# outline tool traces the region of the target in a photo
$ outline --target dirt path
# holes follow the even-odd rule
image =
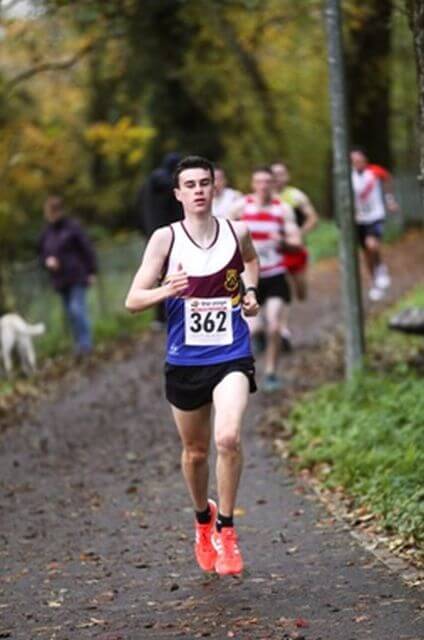
[[[422,592],[410,589],[355,543],[341,525],[335,523],[300,481],[290,476],[273,454],[263,420],[266,410],[282,400],[257,394],[252,401],[245,431],[245,468],[239,500],[238,526],[248,569],[242,579],[203,576],[197,569],[192,559],[192,514],[179,469],[180,448],[162,392],[162,337],[148,335],[126,359],[96,368],[91,374],[64,379],[52,398],[42,402],[29,420],[5,432],[0,442],[1,485],[0,490],[0,638],[74,640],[97,638],[104,640],[131,640],[210,637],[219,640],[226,638],[332,640],[424,640],[424,609]],[[312,302],[297,311],[298,349],[284,366],[290,384],[309,386],[308,354],[320,338],[340,321],[334,263],[327,263],[314,271]],[[413,234],[390,252],[389,261],[397,275],[392,295],[396,296],[422,274],[424,238]]]

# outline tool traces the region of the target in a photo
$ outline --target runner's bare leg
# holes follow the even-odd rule
[[[374,278],[376,268],[381,264],[380,245],[378,238],[372,236],[368,236],[365,241],[365,257],[367,265],[371,278]]]
[[[247,405],[249,393],[249,382],[245,374],[238,372],[231,372],[216,386],[213,395],[215,411],[214,434],[217,451],[217,460],[216,469],[219,506],[219,512],[224,516],[231,516],[234,511],[243,461],[240,436],[243,416]]]
[[[270,374],[275,373],[277,369],[277,365],[280,354],[281,346],[280,348],[281,340],[280,334],[283,310],[284,305],[282,299],[278,297],[272,297],[267,300],[265,306],[266,329],[267,335],[267,344],[265,354],[265,374]]]
[[[182,465],[182,471],[196,511],[202,512],[207,508],[209,471],[208,458],[211,435],[211,426],[210,422],[211,412],[211,403],[192,411],[183,411],[171,405],[173,414],[182,443],[183,447],[181,459]]]
[[[293,274],[292,275],[294,286],[296,292],[296,296],[298,300],[302,301],[306,300],[307,296],[307,276],[306,269],[301,270],[303,271],[299,271]]]
[[[289,331],[290,308],[290,304],[284,303],[284,305],[281,314],[281,318],[280,333],[283,331]]]

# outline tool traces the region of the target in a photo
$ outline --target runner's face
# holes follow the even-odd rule
[[[185,213],[208,214],[211,209],[214,187],[211,175],[207,169],[199,168],[183,170],[179,176],[179,187],[174,190],[176,198],[182,203]]]
[[[367,159],[365,155],[361,152],[359,151],[353,151],[350,155],[353,168],[358,171],[362,171],[366,168],[367,164]]]
[[[52,223],[56,222],[64,216],[63,208],[63,204],[61,199],[57,197],[52,196],[47,198],[44,204],[44,216],[47,222]]]
[[[273,178],[271,174],[265,171],[258,171],[253,174],[252,181],[252,187],[254,192],[261,200],[266,201],[271,199],[274,186]]]
[[[277,191],[281,191],[286,187],[289,182],[289,174],[286,167],[281,164],[274,164],[272,167],[273,176],[274,176],[275,187]]]
[[[224,172],[220,169],[216,169],[214,172],[215,184],[215,191],[218,195],[222,192],[226,185],[226,181]]]

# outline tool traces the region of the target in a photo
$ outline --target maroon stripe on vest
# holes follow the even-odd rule
[[[225,267],[214,273],[203,276],[189,276],[189,285],[186,293],[187,297],[202,297],[206,298],[217,297],[234,297],[238,295],[240,291],[240,275],[244,267],[239,250],[237,246],[232,257]]]

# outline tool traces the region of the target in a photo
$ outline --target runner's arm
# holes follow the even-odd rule
[[[284,225],[284,229],[282,239],[282,247],[283,251],[295,251],[302,247],[302,235],[300,229],[296,223],[291,222]]]
[[[382,167],[378,165],[368,165],[369,168],[375,176],[379,179],[383,189],[384,197],[388,211],[392,213],[396,213],[399,209],[399,206],[396,200],[394,189],[394,183],[392,175],[389,171]]]
[[[239,243],[241,254],[245,268],[243,279],[246,288],[250,286],[257,287],[259,276],[259,259],[255,250],[249,229],[245,223],[241,222],[237,222],[233,224]]]
[[[253,287],[253,289],[247,291],[243,297],[242,305],[245,316],[252,316],[257,315],[259,308],[255,291],[257,287],[259,278],[259,259],[253,244],[249,229],[245,223],[241,222],[235,222],[234,228],[239,241],[240,250],[245,269],[243,276],[243,282],[246,289]]]
[[[387,177],[382,183],[384,195],[385,202],[387,207],[387,209],[390,213],[394,213],[398,212],[400,208],[395,196],[394,189],[394,182],[392,177],[390,173],[388,173]]]
[[[313,205],[307,196],[305,196],[305,200],[299,205],[300,210],[301,210],[305,217],[305,221],[302,230],[302,235],[306,235],[308,233],[317,225],[319,217]]]
[[[244,198],[241,194],[240,196],[229,210],[228,213],[228,218],[232,220],[240,220],[241,217],[245,206],[245,203]]]
[[[172,240],[171,230],[166,226],[154,232],[146,247],[141,265],[135,275],[126,298],[125,305],[130,312],[140,312],[154,305],[163,301],[169,297],[181,295],[188,286],[188,276],[182,269],[175,274],[168,276],[166,282],[158,286],[157,285],[161,277]]]

